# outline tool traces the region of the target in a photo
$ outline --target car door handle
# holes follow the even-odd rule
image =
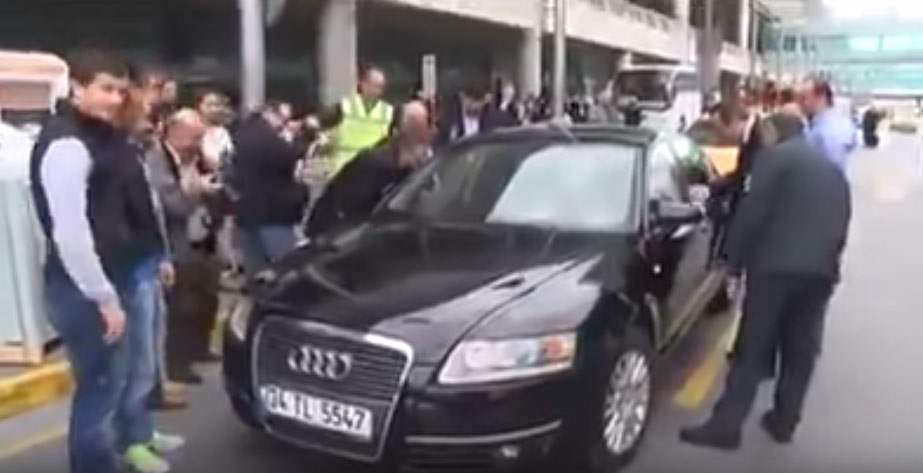
[[[676,239],[680,239],[685,237],[689,235],[694,232],[697,225],[690,224],[686,224],[679,227],[672,233],[671,238]]]

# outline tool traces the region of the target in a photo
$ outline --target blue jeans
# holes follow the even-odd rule
[[[157,345],[159,328],[159,287],[157,279],[157,266],[162,258],[151,258],[142,263],[134,272],[131,279],[120,292],[126,316],[126,328],[124,336],[128,369],[127,384],[119,405],[116,418],[116,425],[121,451],[132,445],[149,442],[153,439],[154,425],[152,414],[147,404],[150,395],[158,381]]]
[[[118,471],[115,455],[114,421],[126,382],[128,366],[125,354],[126,344],[120,341],[110,344],[103,339],[103,324],[96,304],[84,297],[64,271],[55,265],[47,265],[45,271],[45,290],[44,294],[49,321],[62,339],[71,367],[76,386],[70,415],[68,441],[71,473],[114,473]]]
[[[297,243],[295,233],[294,226],[276,225],[253,227],[239,227],[239,246],[243,249],[245,270],[250,276],[266,268],[271,264],[279,260],[294,249]]]

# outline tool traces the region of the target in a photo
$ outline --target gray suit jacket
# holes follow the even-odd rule
[[[147,152],[145,160],[151,185],[156,193],[162,210],[165,229],[174,260],[182,259],[188,256],[192,250],[189,235],[190,221],[200,215],[204,208],[202,202],[195,198],[184,193],[181,187],[179,170],[174,158],[166,149],[162,143],[158,142]]]
[[[838,278],[841,254],[845,247],[851,215],[851,199],[849,185],[843,172],[829,161],[801,135],[765,149],[755,157],[747,183],[746,193],[735,214],[728,238],[728,258],[733,270],[755,273],[770,273]]]

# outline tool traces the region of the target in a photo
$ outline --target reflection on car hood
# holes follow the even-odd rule
[[[286,266],[294,269],[280,279],[269,300],[274,305],[281,305],[307,319],[358,331],[372,331],[402,339],[413,345],[419,362],[438,362],[457,341],[481,320],[503,305],[528,293],[544,281],[579,262],[601,253],[608,240],[595,236],[561,234],[547,230],[490,226],[474,227],[418,226],[407,224],[392,224],[372,227],[353,243],[331,252],[312,256],[294,255]]]

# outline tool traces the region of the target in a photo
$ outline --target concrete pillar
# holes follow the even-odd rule
[[[523,96],[530,95],[538,96],[541,90],[542,74],[542,42],[546,9],[542,2],[535,2],[535,22],[532,27],[524,29],[519,52],[518,88]]]
[[[265,46],[264,12],[261,0],[238,0],[240,20],[241,56],[241,78],[242,106],[245,111],[253,111],[262,105],[265,100],[265,59],[266,55]]]
[[[682,60],[684,64],[689,64],[694,63],[696,52],[693,48],[693,37],[691,23],[691,0],[674,0],[674,15],[679,25],[679,31],[681,36],[683,56]]]
[[[320,16],[318,47],[318,62],[319,96],[321,103],[329,105],[336,103],[343,97],[355,91],[358,72],[358,39],[357,0],[327,0]]]
[[[739,37],[739,44],[744,50],[750,50],[751,28],[754,28],[753,21],[753,0],[740,0]]]

